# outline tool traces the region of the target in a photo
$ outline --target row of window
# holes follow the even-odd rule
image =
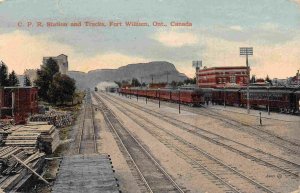
[[[229,75],[227,74],[234,75],[245,75],[248,73],[245,71],[241,71],[243,72],[210,72],[206,73],[205,76],[210,75]],[[200,76],[203,76],[205,74],[202,75]]]
[[[262,100],[270,98],[268,99],[271,100],[286,100],[287,98],[287,96],[283,96],[285,95],[278,93],[280,94],[273,93],[269,94],[269,97],[267,93],[258,94],[256,93],[249,93],[249,98],[253,100]],[[247,93],[243,93],[244,98],[247,98]]]
[[[227,78],[218,78],[217,80],[219,81],[216,81],[220,84],[223,83],[227,83]],[[244,83],[242,82],[246,83],[247,79],[246,77],[244,78],[245,77],[240,77],[239,79],[239,83]],[[230,76],[230,83],[236,83],[236,76]]]

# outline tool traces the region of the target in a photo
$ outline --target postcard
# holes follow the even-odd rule
[[[171,193],[300,193],[300,0],[189,0],[109,0],[0,0],[0,192],[74,193],[78,192]]]

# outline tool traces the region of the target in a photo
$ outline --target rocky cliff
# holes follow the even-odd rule
[[[93,88],[100,82],[107,81],[105,82],[114,81],[123,81],[121,80],[130,81],[134,78],[137,78],[141,83],[141,80],[146,83],[152,82],[152,76],[154,83],[167,82],[167,76],[169,82],[174,81],[181,81],[186,80],[187,76],[181,73],[179,73],[173,64],[168,62],[162,61],[155,62],[143,63],[134,64],[130,64],[121,67],[117,69],[101,69],[90,71],[86,73],[75,71],[68,71],[68,75],[76,80],[78,88],[87,88],[85,87]]]

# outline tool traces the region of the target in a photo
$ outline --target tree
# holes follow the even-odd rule
[[[24,86],[32,86],[32,84],[30,79],[26,74],[24,78],[24,84],[23,82]]]
[[[271,85],[272,85],[272,82],[268,75],[267,76],[265,80],[267,82]]]
[[[122,85],[122,83],[118,81],[114,81],[119,87],[120,89]]]
[[[255,83],[256,81],[256,76],[254,75],[253,74],[250,80],[250,83]]]
[[[131,84],[131,86],[136,87],[141,86],[140,82],[137,80],[139,79],[133,78]]]
[[[7,86],[9,85],[8,80],[8,70],[6,65],[2,62],[1,61],[0,68],[0,86]]]
[[[188,78],[184,80],[184,84],[196,84],[196,77],[192,78]]]
[[[43,99],[44,100],[49,101],[49,96],[47,93],[51,84],[53,80],[54,75],[59,72],[59,66],[58,66],[56,61],[51,58],[49,58],[46,63],[45,65],[42,65],[42,69],[37,71],[37,78],[35,82],[35,86],[39,87],[39,97]]]
[[[58,73],[54,75],[53,80],[50,85],[47,93],[49,96],[49,102],[56,104],[59,102],[61,103],[59,104],[65,104],[65,102],[74,100],[73,99],[76,87],[75,84],[75,80],[66,75],[63,75],[59,73]]]
[[[8,79],[8,85],[11,86],[18,86],[19,85],[19,81],[16,75],[15,71],[13,71],[9,74]]]

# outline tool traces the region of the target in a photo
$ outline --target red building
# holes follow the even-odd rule
[[[3,87],[5,88],[0,88],[0,115],[1,119],[11,117],[15,120],[16,123],[24,123],[29,116],[29,115],[34,114],[38,112],[38,89],[35,87]]]
[[[217,67],[207,68],[205,67],[197,72],[197,84],[199,87],[214,88],[230,86],[243,86],[247,85],[248,80],[247,75],[247,67],[241,66],[233,66],[235,67],[230,66],[232,67]]]

